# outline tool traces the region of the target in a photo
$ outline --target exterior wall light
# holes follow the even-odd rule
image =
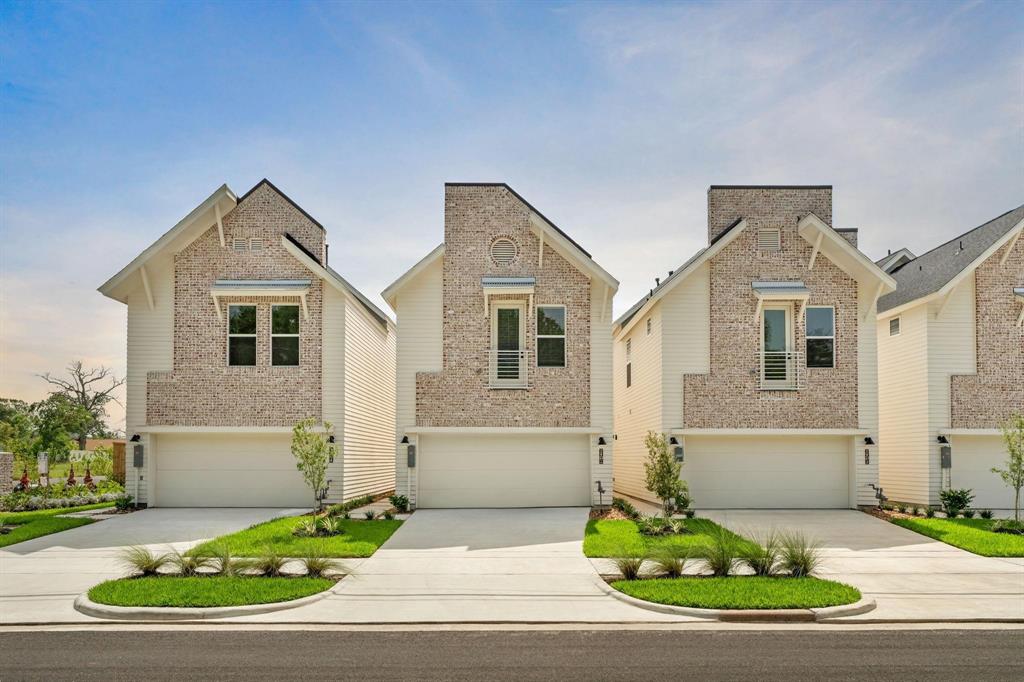
[[[598,445],[602,446],[606,445],[606,441],[604,437],[603,436],[598,438]]]
[[[136,433],[131,436],[130,441],[131,442],[140,442],[141,438],[139,434]]]
[[[939,435],[937,439],[937,442],[941,444],[948,444],[949,442],[946,436],[944,435]]]
[[[869,436],[864,438],[864,444],[869,446],[874,445],[875,445],[875,441]]]
[[[675,436],[671,436],[669,439],[669,444],[672,445],[679,445],[678,440]]]
[[[402,444],[406,444],[406,445],[410,443],[408,436],[403,436],[400,442]]]

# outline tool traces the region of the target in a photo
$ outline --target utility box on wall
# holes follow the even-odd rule
[[[942,469],[951,469],[951,445],[942,445],[940,448],[940,465]]]
[[[133,447],[133,467],[138,469],[144,467],[144,446],[141,444],[135,444]]]
[[[416,445],[410,444],[407,448],[407,468],[416,468]]]

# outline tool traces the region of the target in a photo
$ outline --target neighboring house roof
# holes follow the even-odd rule
[[[908,248],[901,248],[895,252],[891,252],[886,256],[874,262],[884,271],[891,274],[907,263],[917,257]]]
[[[294,256],[308,268],[337,289],[352,296],[384,327],[391,323],[390,318],[338,273],[332,269],[321,264],[319,259],[288,233],[283,233],[282,238],[282,245]]]
[[[892,273],[898,284],[896,291],[881,298],[878,307],[879,313],[886,312],[930,296],[945,294],[1004,244],[1019,234],[1024,225],[1024,204],[1003,214],[913,259]]]

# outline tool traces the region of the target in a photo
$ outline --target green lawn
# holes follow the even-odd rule
[[[194,548],[190,553],[201,553],[210,549],[213,543],[226,542],[235,556],[254,557],[262,553],[269,544],[277,554],[292,557],[302,557],[313,551],[319,551],[326,556],[339,558],[370,557],[398,528],[403,521],[397,520],[340,520],[345,533],[339,536],[306,538],[294,536],[292,532],[303,516],[277,519],[259,524],[238,532],[220,537]]]
[[[685,547],[691,550],[693,556],[700,554],[709,542],[708,534],[718,529],[718,525],[707,519],[688,519],[685,526],[693,532],[689,534],[657,536],[647,536],[641,535],[635,522],[630,520],[590,520],[586,527],[584,542],[584,554],[588,557],[614,557],[620,555],[623,549],[635,553],[645,553],[655,548],[670,545]]]
[[[845,584],[812,578],[732,576],[728,577],[687,577],[672,579],[656,579],[613,582],[612,587],[632,597],[657,603],[698,608],[721,609],[780,609],[825,607],[854,603],[862,597],[858,590]]]
[[[272,603],[292,600],[312,595],[328,589],[334,585],[334,581],[322,578],[296,577],[231,577],[213,576],[191,577],[160,576],[118,579],[105,582],[90,589],[88,595],[93,602],[115,606],[204,607],[234,606]]]
[[[110,507],[114,504],[109,502],[75,507],[19,512],[0,512],[0,524],[17,526],[8,534],[0,536],[0,547],[4,547],[39,537],[93,523],[93,519],[81,518],[62,518],[57,515],[73,512]]]
[[[989,530],[994,521],[983,519],[898,518],[893,518],[891,522],[903,527],[954,546],[983,556],[1002,557],[1024,557],[1024,536],[1004,533],[996,533]]]

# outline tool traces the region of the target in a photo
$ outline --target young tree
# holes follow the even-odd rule
[[[328,464],[337,453],[337,447],[328,440],[333,434],[333,425],[326,421],[322,432],[314,431],[315,421],[312,417],[299,422],[294,426],[291,450],[296,460],[297,469],[302,473],[304,480],[314,493],[314,508],[318,509],[322,506],[321,493],[326,486],[326,477]]]
[[[1014,414],[1009,419],[1000,429],[1008,452],[1005,468],[991,468],[992,472],[998,474],[1007,485],[1014,489],[1015,493],[1014,508],[1016,522],[1020,523],[1020,496],[1021,490],[1024,486],[1024,414]]]
[[[67,367],[68,377],[55,377],[48,373],[39,376],[55,388],[51,393],[65,396],[73,403],[81,407],[89,416],[85,425],[72,434],[78,442],[78,449],[84,451],[87,437],[91,434],[105,432],[106,405],[111,401],[118,402],[114,395],[115,391],[126,382],[124,378],[117,378],[109,368],[104,367],[85,369],[81,361],[74,361]]]
[[[652,431],[645,436],[645,445],[648,451],[648,458],[644,464],[646,479],[646,488],[656,496],[662,502],[663,512],[666,518],[671,517],[677,498],[688,493],[686,482],[680,479],[681,469],[681,463],[675,461],[664,434],[657,434]]]

